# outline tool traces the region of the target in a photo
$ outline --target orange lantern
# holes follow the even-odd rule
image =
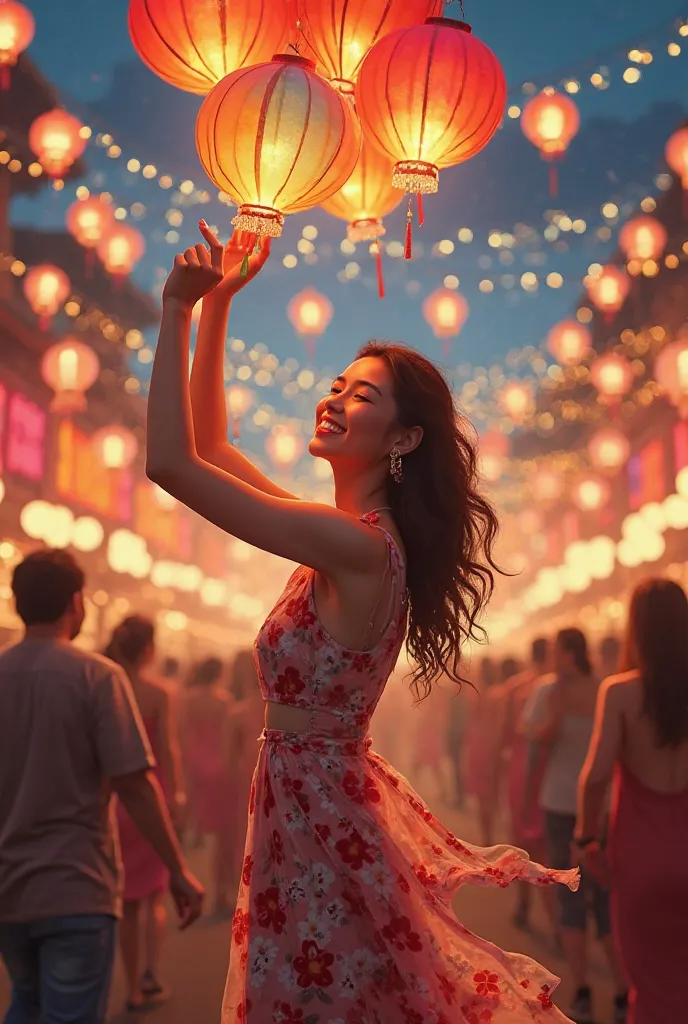
[[[599,511],[607,504],[611,496],[611,489],[609,483],[604,479],[591,475],[585,475],[576,482],[572,491],[572,498],[577,507],[582,511],[586,512]]]
[[[70,294],[71,284],[67,274],[58,267],[48,264],[43,264],[31,268],[24,278],[23,287],[24,293],[33,311],[38,317],[41,330],[47,331],[52,318],[58,311]]]
[[[581,363],[591,349],[591,339],[589,330],[576,320],[566,319],[555,325],[548,334],[547,343],[549,351],[561,366],[575,366]]]
[[[501,123],[506,99],[506,83],[501,65],[489,48],[474,36],[466,23],[444,18],[430,18],[422,25],[396,29],[375,44],[363,61],[356,85],[356,107],[364,134],[370,142],[395,162],[393,182],[396,187],[419,196],[438,191],[439,169],[465,162],[485,147]],[[411,209],[409,200],[405,255],[411,258]],[[418,218],[422,224],[422,206]]]
[[[633,384],[634,376],[632,365],[626,357],[613,352],[610,352],[595,359],[590,368],[590,376],[593,386],[597,389],[601,401],[606,404],[616,404],[629,392]]]
[[[465,297],[458,292],[444,287],[434,291],[426,297],[422,308],[423,316],[432,329],[437,338],[443,339],[443,355],[448,356],[450,352],[450,338],[459,334],[465,321],[468,317],[469,307]]]
[[[132,431],[120,426],[112,425],[100,429],[93,434],[91,442],[99,460],[105,468],[115,470],[128,468],[135,459],[139,449],[138,443]]]
[[[87,250],[86,259],[87,271],[91,267],[95,250],[98,245],[106,234],[115,227],[114,213],[112,207],[97,197],[91,197],[84,200],[78,200],[69,206],[66,216],[66,226],[71,235]]]
[[[535,403],[531,386],[527,382],[513,381],[504,386],[498,394],[498,403],[504,413],[516,423],[521,424],[531,417],[535,410]]]
[[[314,354],[316,338],[323,334],[332,319],[333,307],[329,299],[314,289],[308,288],[295,295],[290,301],[287,308],[287,315],[292,325],[299,335],[303,337],[307,352],[311,358]]]
[[[684,218],[688,220],[688,127],[684,127],[677,130],[668,140],[665,150],[665,155],[667,163],[671,169],[680,179],[683,189],[683,206]]]
[[[623,432],[613,427],[599,429],[590,439],[587,446],[588,454],[593,468],[598,471],[615,473],[625,465],[630,455],[631,448],[629,440]]]
[[[483,478],[489,482],[497,482],[502,476],[506,460],[511,450],[510,439],[499,431],[490,431],[480,437],[479,452],[480,470]]]
[[[232,420],[232,428],[234,443],[238,441],[240,434],[240,426],[241,420],[251,407],[255,398],[254,392],[249,388],[241,384],[233,384],[228,387],[226,392],[227,408]]]
[[[598,309],[603,313],[606,322],[612,322],[616,313],[621,309],[628,295],[631,284],[630,278],[625,271],[613,265],[606,265],[597,277],[586,277],[585,284],[589,296]]]
[[[664,250],[667,240],[667,230],[656,218],[649,216],[638,216],[625,224],[619,235],[619,244],[627,260],[657,260]]]
[[[265,442],[266,451],[276,467],[286,471],[293,467],[303,453],[305,445],[302,437],[293,429],[286,425],[276,425],[271,431]]]
[[[550,195],[557,196],[558,186],[555,161],[562,158],[579,129],[580,123],[580,116],[577,105],[567,96],[549,87],[526,103],[521,116],[521,127],[525,137],[540,150],[543,159],[550,162]]]
[[[98,357],[92,348],[69,336],[61,342],[50,347],[44,354],[41,368],[43,380],[56,392],[49,408],[53,411],[65,414],[85,410],[87,406],[85,392],[95,383],[100,371],[100,365]]]
[[[682,418],[688,417],[688,336],[684,336],[662,348],[655,362],[655,376],[662,390],[671,403],[677,407]]]
[[[382,38],[395,30],[422,23],[428,17],[442,15],[443,0],[406,0],[402,3],[391,3],[387,0],[333,0],[329,4],[318,0],[300,0],[298,7],[299,24],[303,37],[312,50],[333,86],[343,92],[352,94],[363,61],[369,50]]]
[[[276,237],[281,235],[285,214],[303,211],[323,202],[343,185],[353,171],[360,151],[360,135],[352,105],[315,72],[313,61],[287,54],[277,56],[271,61],[229,75],[216,86],[203,102],[196,124],[196,144],[201,163],[216,186],[228,193],[240,208],[232,223],[239,230]]]
[[[533,498],[536,502],[544,504],[551,504],[557,501],[562,497],[564,489],[564,483],[561,474],[551,469],[544,467],[539,469],[534,473],[530,483]]]
[[[33,39],[35,31],[35,22],[32,14],[27,7],[15,0],[1,0],[0,5],[0,90],[5,90],[9,88],[9,69],[15,65],[20,54],[29,46]]]
[[[65,173],[82,154],[86,146],[86,139],[81,135],[82,126],[81,122],[63,109],[56,108],[37,117],[32,123],[29,130],[29,144],[44,169],[50,176],[58,178]]]
[[[133,45],[143,62],[164,81],[184,91],[205,95],[227,75],[240,69],[267,61],[290,40],[290,6],[287,0],[216,0],[190,3],[186,0],[130,0],[128,19],[129,32]]]
[[[107,272],[116,279],[122,279],[130,273],[136,263],[142,256],[145,250],[145,242],[141,233],[131,225],[117,222],[115,226],[103,236],[97,247],[97,252]]]

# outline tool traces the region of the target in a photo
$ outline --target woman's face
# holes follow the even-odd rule
[[[386,361],[377,357],[366,357],[355,361],[333,382],[331,392],[316,406],[315,431],[309,446],[310,453],[333,463],[344,460],[362,468],[386,460],[395,444],[403,443],[404,430],[397,425],[392,376]]]

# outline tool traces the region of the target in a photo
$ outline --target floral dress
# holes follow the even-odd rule
[[[529,860],[525,852],[505,845],[484,849],[461,842],[435,818],[404,778],[371,750],[366,735],[371,717],[404,642],[407,619],[404,563],[393,539],[387,532],[395,608],[380,641],[369,651],[349,651],[327,634],[318,618],[313,595],[313,570],[297,568],[256,639],[255,656],[263,698],[310,710],[310,728],[306,734],[265,729],[252,785],[246,848],[232,938],[222,1024],[512,1024],[546,1021],[561,1024],[567,1020],[550,999],[558,979],[525,955],[507,953],[470,932],[457,919],[450,904],[461,883],[504,886],[517,879],[543,885],[559,882],[577,888],[577,871],[551,871]],[[376,513],[362,518],[376,528]]]

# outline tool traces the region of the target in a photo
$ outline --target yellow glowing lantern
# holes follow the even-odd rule
[[[92,348],[69,336],[61,342],[50,347],[43,356],[41,369],[43,378],[55,393],[50,406],[51,410],[64,414],[85,410],[87,406],[85,393],[95,382],[101,369],[98,357]]]
[[[132,431],[120,426],[113,425],[102,428],[94,433],[92,437],[92,445],[102,465],[108,469],[124,469],[129,467],[136,457],[139,447],[135,436]]]
[[[626,357],[613,352],[609,352],[595,359],[590,368],[590,376],[593,386],[597,389],[601,401],[606,404],[614,404],[619,402],[632,388],[634,377],[632,365]]]
[[[571,98],[549,87],[533,98],[525,105],[521,118],[521,128],[527,139],[539,149],[544,160],[550,161],[550,195],[556,196],[558,188],[556,167],[553,161],[562,158],[579,129],[580,123],[580,116],[577,106]]]
[[[628,460],[631,448],[629,440],[623,432],[616,428],[611,427],[599,429],[590,439],[587,448],[592,466],[596,471],[614,473],[623,467]]]
[[[627,273],[614,265],[607,265],[598,276],[590,276],[586,278],[585,283],[590,298],[598,309],[603,313],[606,322],[611,322],[616,314],[622,307],[629,293],[631,281]]]
[[[611,489],[609,484],[605,479],[592,475],[585,475],[575,483],[572,492],[573,501],[581,511],[587,512],[598,511],[607,504],[611,496]]]
[[[292,428],[286,425],[276,425],[272,429],[265,442],[266,451],[276,467],[286,471],[293,467],[301,456],[304,450],[304,442],[302,437]]]
[[[688,334],[664,346],[657,357],[655,364],[655,376],[662,390],[670,402],[677,407],[682,418],[688,417]]]
[[[143,255],[145,250],[145,243],[142,233],[129,224],[117,223],[114,227],[105,233],[97,247],[97,252],[107,272],[114,278],[120,280],[130,274],[134,266]]]
[[[15,65],[20,54],[29,46],[33,39],[35,31],[35,22],[32,14],[28,8],[17,0],[1,0],[0,5],[0,90],[5,90],[9,88],[9,69]]]
[[[561,474],[550,468],[543,467],[536,470],[530,481],[530,486],[533,499],[540,504],[553,504],[562,497],[564,490],[564,482]]]
[[[31,268],[24,277],[23,286],[25,295],[33,311],[39,319],[39,325],[43,331],[48,329],[52,318],[59,310],[69,295],[71,287],[70,281],[66,273],[55,265],[43,264]]]
[[[238,441],[240,434],[240,426],[241,420],[251,407],[255,399],[255,394],[251,389],[241,384],[233,384],[228,387],[226,393],[227,408],[232,420],[232,431],[235,442]]]
[[[667,230],[656,218],[644,215],[636,217],[625,224],[619,235],[619,244],[627,260],[656,261],[663,253],[667,240]]]
[[[59,107],[38,116],[32,123],[29,130],[29,145],[48,174],[54,177],[62,176],[82,154],[86,145],[86,140],[81,133],[83,126],[79,120]]]
[[[206,96],[196,122],[196,145],[201,162],[211,180],[234,200],[240,210],[232,222],[237,229],[276,237],[281,235],[285,214],[300,212],[320,204],[345,183],[355,167],[360,149],[360,133],[352,104],[316,73],[313,62],[292,54],[277,55],[271,61],[228,75]]]
[[[323,334],[330,322],[333,314],[333,306],[329,299],[314,289],[309,288],[300,292],[292,298],[287,307],[287,314],[290,321],[297,332],[304,340],[307,352],[312,358],[315,348],[315,340]]]
[[[68,230],[78,243],[88,250],[89,257],[103,239],[115,226],[114,212],[111,206],[97,197],[90,197],[84,200],[77,200],[68,208],[66,216],[66,225]]]
[[[688,220],[688,127],[682,127],[671,136],[667,143],[665,151],[666,160],[671,169],[680,179],[683,189],[683,206],[684,218]]]
[[[457,291],[445,288],[441,288],[434,291],[426,297],[422,309],[424,318],[432,328],[434,333],[437,338],[443,339],[443,355],[448,356],[450,352],[450,338],[459,334],[469,314],[469,307],[466,299]]]
[[[547,337],[547,343],[549,351],[561,366],[574,366],[580,364],[585,358],[591,348],[591,339],[589,330],[582,324],[575,320],[567,319],[555,325],[550,331]]]
[[[498,393],[498,403],[503,412],[517,424],[522,424],[532,416],[535,410],[535,403],[532,388],[527,382],[519,381],[513,381],[506,384]]]

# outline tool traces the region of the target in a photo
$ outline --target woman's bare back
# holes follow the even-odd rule
[[[617,677],[613,685],[618,688],[618,705],[622,719],[622,761],[635,777],[646,786],[659,792],[672,793],[688,789],[688,741],[676,748],[660,747],[657,741],[656,731],[649,717],[644,713],[642,683],[637,673],[633,672]]]

